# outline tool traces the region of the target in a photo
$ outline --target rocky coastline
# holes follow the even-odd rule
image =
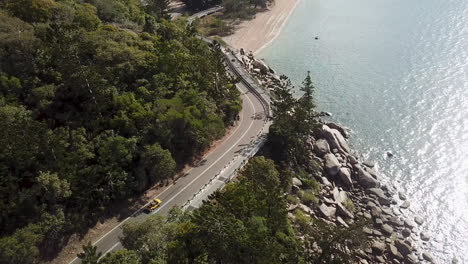
[[[317,181],[322,185],[317,201],[303,202],[299,194],[307,188],[299,178],[293,178],[291,191],[290,195],[296,196],[298,203],[288,203],[289,216],[294,223],[294,211],[299,210],[313,218],[322,220],[331,225],[336,225],[348,228],[359,219],[363,219],[369,223],[361,230],[368,238],[369,246],[359,254],[357,263],[436,263],[435,259],[427,252],[426,245],[431,238],[428,234],[423,231],[424,220],[421,216],[408,214],[410,203],[404,194],[398,191],[392,183],[383,184],[383,179],[376,166],[372,161],[361,160],[357,152],[351,149],[348,144],[349,133],[348,129],[334,123],[322,121],[322,125],[319,135],[310,138],[309,145],[314,154],[310,157],[323,167],[321,177],[315,176]],[[246,70],[268,91],[279,85],[284,85],[288,78],[279,76],[264,61],[256,59],[252,53],[247,54],[241,49],[236,55],[243,64]]]

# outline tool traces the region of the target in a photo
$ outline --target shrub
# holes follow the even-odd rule
[[[319,193],[320,189],[320,184],[314,179],[302,179],[302,181],[304,188],[309,189],[311,189],[315,194]]]
[[[298,194],[300,199],[302,203],[307,204],[318,204],[318,197],[317,199],[316,194],[313,190],[307,189],[309,190],[304,190],[299,192]]]
[[[343,204],[346,209],[351,212],[354,212],[355,210],[355,206],[352,200],[348,198],[344,201],[344,203]]]
[[[297,204],[299,203],[299,199],[296,196],[289,194],[288,193],[287,198],[288,203],[293,204]]]
[[[312,218],[301,210],[298,209],[294,211],[295,221],[295,223],[302,229],[300,230],[305,230],[312,222]]]

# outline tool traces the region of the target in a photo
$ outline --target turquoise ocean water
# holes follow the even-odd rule
[[[441,263],[450,263],[455,256],[460,263],[468,263],[468,0],[300,0],[298,6],[278,38],[258,55],[277,71],[290,77],[298,86],[309,69],[317,87],[316,98],[319,110],[333,112],[333,119],[353,129],[351,144],[368,159],[375,160],[386,179],[395,183],[411,200],[411,210],[407,214],[418,214],[426,219],[422,229],[433,236],[427,245]],[[385,151],[391,151],[396,155],[392,158],[386,158]]]

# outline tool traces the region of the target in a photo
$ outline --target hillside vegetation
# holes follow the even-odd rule
[[[306,213],[312,210],[304,204],[315,207],[324,187],[315,180],[322,174],[321,166],[307,158],[313,153],[308,144],[312,133],[316,133],[320,126],[313,100],[313,86],[309,74],[304,81],[302,88],[304,95],[300,99],[293,97],[291,83],[287,80],[284,85],[274,89],[273,109],[275,114],[269,135],[267,146],[263,154],[269,155],[272,159],[261,156],[252,158],[234,180],[222,190],[215,193],[198,209],[189,212],[174,208],[167,217],[154,214],[143,221],[129,221],[123,225],[123,235],[120,240],[125,249],[109,253],[102,257],[91,244],[84,246],[84,253],[79,255],[84,264],[112,264],[116,263],[141,264],[171,263],[176,264],[252,264],[280,264],[284,263],[299,264],[335,264],[356,263],[356,259],[366,244],[366,239],[362,234],[362,223],[357,221],[348,229],[335,225]],[[293,177],[300,178],[304,188],[304,195],[294,190]]]
[[[107,212],[110,204],[139,194],[150,186],[173,176],[178,168],[195,157],[208,147],[213,140],[222,136],[241,108],[239,94],[226,74],[219,49],[209,47],[194,36],[194,31],[186,28],[185,23],[167,21],[163,3],[147,1],[147,6],[142,6],[138,0],[7,0],[0,2],[0,253],[0,263],[37,263],[41,258],[53,256],[66,242],[69,235],[78,231],[85,231]]]

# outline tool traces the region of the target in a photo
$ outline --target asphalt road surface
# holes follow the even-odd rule
[[[257,135],[263,129],[267,116],[265,115],[264,104],[257,96],[249,90],[246,83],[241,81],[236,85],[242,94],[243,107],[240,115],[240,119],[238,124],[226,138],[204,157],[199,166],[191,168],[184,177],[178,179],[176,183],[168,187],[164,190],[156,197],[162,200],[161,206],[151,213],[167,214],[172,207],[183,205],[219,172],[237,155],[253,141],[257,139]],[[139,212],[122,221],[113,229],[93,243],[99,251],[104,254],[123,248],[118,239],[122,234],[122,224],[129,221],[141,221],[150,215],[147,213]],[[76,264],[80,263],[80,259],[76,258],[70,264]]]

